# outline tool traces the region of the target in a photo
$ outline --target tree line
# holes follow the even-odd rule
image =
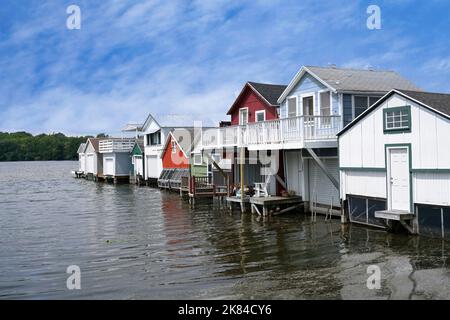
[[[68,137],[61,133],[32,135],[32,134],[25,132],[18,132],[12,133],[0,132],[0,161],[39,161],[62,160],[77,160],[78,156],[77,152],[79,145],[87,140],[88,136],[84,137]]]

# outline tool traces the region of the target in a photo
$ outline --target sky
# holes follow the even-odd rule
[[[450,93],[450,0],[415,1],[411,0],[368,1],[272,0],[101,0],[44,1],[40,0],[3,0],[0,5],[0,131],[27,131],[35,134],[61,132],[71,136],[104,133],[116,134],[127,122],[143,123],[148,114],[186,114],[218,120],[227,120],[226,112],[247,81],[288,84],[301,66],[308,65],[382,69],[395,70],[424,90]],[[69,30],[65,24],[69,16],[66,12],[68,5],[77,5],[81,10],[81,30]],[[378,5],[381,10],[381,30],[371,30],[366,27],[368,5]]]

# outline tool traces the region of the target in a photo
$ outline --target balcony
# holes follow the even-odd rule
[[[118,138],[120,139],[108,139],[99,141],[99,152],[102,153],[128,152],[130,152],[134,146],[136,140],[135,139],[125,138],[122,139]]]
[[[291,149],[295,149],[309,147],[337,147],[337,139],[336,134],[342,129],[341,116],[299,116],[262,122],[250,123],[244,126],[234,126],[222,128],[217,128],[204,130],[202,136],[202,147],[206,149],[236,147],[246,147],[250,150]]]

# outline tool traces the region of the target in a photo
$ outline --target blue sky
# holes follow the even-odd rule
[[[287,84],[302,65],[320,65],[335,64],[342,67],[389,69],[395,70],[425,90],[450,93],[450,1],[442,0],[418,1],[406,0],[374,1],[264,0],[241,1],[227,0],[144,0],[140,1],[122,0],[21,1],[5,0],[0,5],[0,131],[61,132],[72,135],[91,134],[102,132],[116,133],[126,122],[142,122],[148,114],[192,114],[215,119],[227,119],[225,113],[247,80]],[[82,13],[82,30],[66,30],[66,8],[72,4],[80,6]],[[382,30],[366,29],[367,8],[371,3],[380,6],[382,15]]]

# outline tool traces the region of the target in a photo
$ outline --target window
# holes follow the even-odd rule
[[[296,117],[297,115],[297,97],[292,97],[287,99],[288,115],[288,117]]]
[[[383,110],[383,114],[384,132],[387,133],[411,132],[411,113],[410,106],[406,106],[404,107],[388,108]]]
[[[261,110],[263,111],[258,111],[256,112],[255,121],[258,122],[262,122],[266,120],[266,115],[265,110]]]
[[[202,165],[203,163],[202,155],[200,154],[194,154],[194,165]]]
[[[248,108],[243,108],[239,110],[239,124],[242,125],[246,125],[248,122]]]
[[[358,117],[360,115],[372,105],[380,99],[380,97],[359,96],[354,96],[354,118]]]
[[[303,116],[313,116],[314,114],[314,100],[313,96],[307,96],[309,97],[305,97],[302,99],[303,111]]]
[[[320,115],[323,116],[330,116],[331,114],[331,104],[330,100],[331,98],[330,91],[320,92]]]
[[[172,147],[172,154],[176,154],[177,152],[177,145],[176,141],[172,141],[171,143]]]
[[[355,96],[354,99],[354,110],[355,118],[362,114],[368,107],[368,97],[366,96]]]
[[[161,143],[161,131],[159,131],[148,135],[149,139],[150,139],[149,142],[150,145],[160,145]]]

